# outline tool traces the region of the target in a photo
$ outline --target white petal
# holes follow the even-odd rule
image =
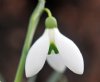
[[[69,69],[78,74],[83,74],[84,68],[84,63],[82,55],[78,48],[73,41],[69,39],[63,35],[57,30],[59,29],[55,29],[55,42],[57,47],[59,51],[59,53],[62,57],[63,59],[65,64]]]
[[[52,54],[47,56],[47,61],[48,63],[55,71],[63,73],[65,71],[66,67],[64,64],[62,59],[59,54]]]
[[[49,45],[50,42],[49,41],[48,34],[46,30],[43,35],[34,43],[30,49],[26,59],[25,69],[26,75],[26,77],[30,77],[33,76],[39,72],[42,68],[44,64],[48,53]]]

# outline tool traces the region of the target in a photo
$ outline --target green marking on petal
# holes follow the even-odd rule
[[[59,52],[55,44],[54,43],[50,43],[48,54],[49,56],[52,52],[53,50],[55,54],[58,54]]]

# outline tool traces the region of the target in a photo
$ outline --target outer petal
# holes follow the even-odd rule
[[[55,29],[55,42],[57,47],[59,51],[59,53],[63,59],[65,64],[69,69],[78,74],[83,74],[84,69],[84,65],[83,58],[81,54],[81,53],[78,48],[73,41],[72,41],[63,35],[57,30],[59,29]]]
[[[55,70],[62,73],[65,71],[66,67],[64,64],[64,63],[62,59],[59,54],[52,54],[47,56],[47,61],[50,66]]]
[[[30,49],[26,59],[25,69],[26,75],[26,77],[30,77],[33,76],[39,72],[42,68],[45,62],[47,55],[49,47],[49,45],[50,41],[49,43],[48,33],[46,30],[43,35],[34,43]]]

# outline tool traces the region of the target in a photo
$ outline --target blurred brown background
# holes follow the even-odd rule
[[[69,81],[70,82],[100,82],[100,0],[47,0],[46,7],[48,7],[50,8],[54,15],[58,20],[59,28],[63,34],[64,34],[71,39],[77,44],[81,51],[83,55],[85,63],[85,70],[83,75],[82,76],[74,74],[69,70],[66,71],[65,74]],[[37,2],[36,0],[0,0],[0,72],[7,82],[13,82],[15,75],[19,59],[20,59],[20,55],[24,40],[27,28],[30,15],[35,6]],[[39,76],[37,82],[44,82],[49,75],[53,70],[46,64],[42,71],[39,74]],[[44,16],[45,18],[44,14],[43,16],[38,27],[37,32],[34,39],[35,40],[42,34],[44,27]],[[24,82],[26,82],[26,78],[25,77]]]

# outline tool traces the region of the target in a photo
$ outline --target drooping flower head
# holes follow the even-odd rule
[[[42,36],[33,44],[28,53],[26,60],[25,68],[26,76],[29,77],[33,76],[39,72],[43,67],[45,63],[46,59],[48,63],[54,70],[55,70],[59,72],[64,72],[67,66],[67,68],[68,68],[75,73],[79,74],[83,74],[84,68],[84,63],[82,55],[80,51],[73,41],[66,37],[62,34],[60,32],[57,27],[57,22],[55,18],[53,17],[48,17],[46,20],[45,25],[46,23],[46,28]]]

